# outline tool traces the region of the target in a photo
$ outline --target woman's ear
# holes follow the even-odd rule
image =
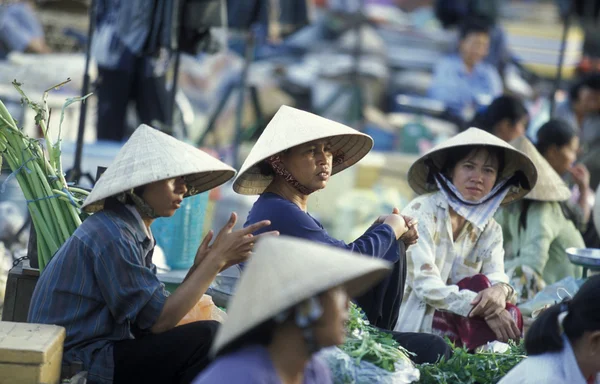
[[[590,332],[589,337],[589,347],[590,353],[596,360],[597,358],[599,362],[600,360],[600,330],[596,330],[598,331],[594,331]]]
[[[494,128],[495,133],[498,137],[502,138],[507,137],[510,133],[510,131],[513,127],[510,120],[511,119],[505,118],[498,122]]]
[[[548,147],[545,154],[542,155],[547,158],[553,158],[557,157],[559,151],[559,147],[557,145],[553,144],[552,144],[548,146]]]

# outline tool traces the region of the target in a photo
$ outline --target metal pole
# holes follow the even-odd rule
[[[174,130],[174,118],[176,107],[176,98],[180,66],[181,53],[179,50],[179,44],[182,25],[182,15],[184,3],[177,0],[174,0],[172,4],[174,14],[172,16],[174,27],[172,33],[171,47],[170,45],[171,52],[175,52],[175,58],[173,71],[172,87],[170,97],[168,114],[167,129],[169,130],[168,134],[173,134]]]
[[[555,108],[556,100],[555,102],[556,93],[560,87],[560,84],[562,80],[562,71],[563,69],[566,46],[567,35],[570,28],[571,18],[571,13],[572,7],[570,4],[565,16],[560,50],[559,54],[559,58],[557,66],[557,72],[554,83],[553,89],[551,94],[550,107],[550,116],[553,116]]]
[[[87,103],[83,101],[80,105],[80,111],[79,122],[76,146],[74,164],[72,169],[67,172],[67,181],[78,183],[81,176],[81,163],[85,130],[85,125],[87,113]],[[86,50],[86,59],[84,72],[83,85],[81,93],[82,97],[89,93],[90,81],[89,71],[92,40],[95,27],[96,9],[96,0],[92,0],[90,6],[89,15],[88,38]]]
[[[242,137],[242,124],[244,105],[244,101],[246,92],[247,79],[250,66],[253,60],[255,43],[255,37],[251,26],[248,31],[248,35],[246,45],[245,60],[238,87],[238,101],[236,111],[236,119],[235,128],[236,128],[233,152],[233,159],[236,169],[239,169],[240,164],[239,153],[239,146],[241,145]]]
[[[364,20],[363,21],[364,0],[359,0],[359,6],[356,15],[355,28],[356,40],[353,52],[354,65],[353,72],[353,77],[352,81],[354,82],[353,99],[355,109],[355,116],[357,120],[357,125],[363,124],[363,101],[361,84],[360,79],[360,64],[362,53],[362,35],[361,31]]]
[[[169,109],[169,115],[168,128],[170,132],[167,132],[171,134],[174,132],[174,126],[175,122],[174,119],[176,107],[176,103],[177,85],[179,75],[180,65],[180,60],[181,54],[178,49],[175,54],[175,59],[173,77],[173,81],[171,93],[171,97]]]

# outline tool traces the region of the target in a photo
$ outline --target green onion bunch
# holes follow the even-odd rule
[[[65,108],[74,102],[85,100],[90,95],[80,98],[67,99],[62,108],[59,125],[59,137],[56,143],[52,144],[48,135],[50,112],[47,105],[48,92],[65,84],[68,80],[45,91],[41,103],[34,103],[23,93],[20,83],[13,80],[13,84],[22,97],[22,102],[36,112],[35,121],[43,133],[45,145],[38,139],[28,137],[17,125],[2,101],[0,99],[0,155],[7,162],[25,197],[36,233],[38,257],[40,272],[46,266],[55,253],[81,223],[81,204],[89,192],[70,185],[65,181],[61,161],[60,130]]]

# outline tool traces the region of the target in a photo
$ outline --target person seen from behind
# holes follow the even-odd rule
[[[389,262],[357,255],[335,247],[303,239],[281,236],[258,241],[255,251],[242,275],[228,309],[228,318],[217,334],[211,352],[218,357],[194,382],[194,384],[261,384],[265,383],[292,384],[332,384],[331,372],[318,353],[321,349],[343,343],[345,339],[345,325],[349,318],[349,299],[360,294],[385,277],[392,268]]]
[[[549,384],[593,384],[598,382],[600,370],[600,299],[600,276],[593,276],[586,281],[572,299],[556,304],[542,312],[529,329],[525,337],[525,346],[528,356],[504,377],[498,384],[536,384],[540,383]]]

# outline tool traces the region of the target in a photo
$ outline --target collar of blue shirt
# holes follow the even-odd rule
[[[129,206],[121,204],[116,204],[108,209],[114,212],[122,219],[121,224],[125,230],[127,230],[133,234],[138,242],[140,242],[145,248],[154,242],[154,239],[149,231],[147,231],[142,219],[133,206],[130,208]]]

